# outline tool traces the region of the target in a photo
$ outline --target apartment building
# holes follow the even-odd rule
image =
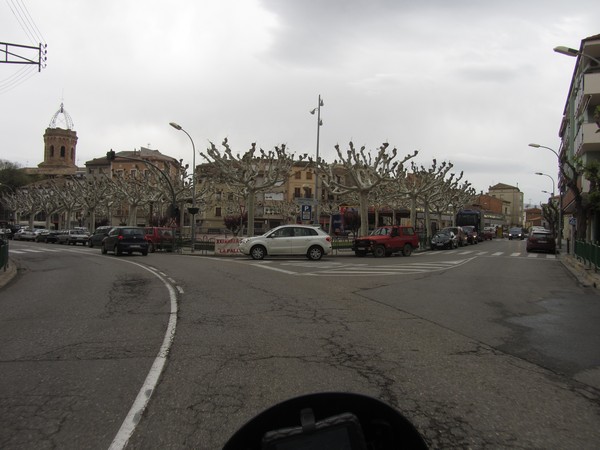
[[[517,187],[501,183],[497,184],[488,188],[488,195],[501,200],[502,202],[502,209],[500,212],[504,217],[506,227],[522,227],[524,220],[524,193]]]
[[[559,152],[561,159],[565,158],[569,160],[580,159],[584,166],[593,161],[600,161],[600,34],[582,39],[579,50],[562,47],[555,48],[557,52],[576,57],[575,67],[573,73],[559,130],[561,141]],[[580,227],[579,235],[593,241],[600,239],[600,220],[598,213],[586,214],[586,197],[589,193],[591,188],[590,181],[580,174],[577,180],[576,186],[569,187],[567,181],[561,174],[559,185],[562,194],[563,228],[563,236],[573,238],[575,234],[575,226]],[[578,190],[581,194],[581,200],[577,199]],[[570,170],[565,167],[568,175]],[[589,218],[583,223],[586,216]]]

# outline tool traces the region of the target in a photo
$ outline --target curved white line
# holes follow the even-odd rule
[[[122,261],[136,265],[150,272],[160,280],[166,287],[169,293],[171,308],[169,320],[163,342],[151,368],[134,402],[108,450],[113,450],[124,449],[135,430],[158,382],[165,365],[167,356],[171,347],[174,337],[176,328],[178,307],[177,302],[177,295],[174,288],[159,274],[151,269],[141,264],[128,261]]]

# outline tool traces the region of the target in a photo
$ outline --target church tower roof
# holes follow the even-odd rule
[[[53,129],[60,128],[68,130],[74,130],[74,125],[70,115],[64,108],[64,104],[61,102],[60,108],[53,116],[51,120],[48,128]]]

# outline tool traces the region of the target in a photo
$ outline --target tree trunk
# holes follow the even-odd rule
[[[254,215],[255,201],[256,191],[252,190],[248,192],[247,205],[247,219],[248,223],[247,228],[247,236],[254,236]]]
[[[359,204],[361,224],[360,227],[360,236],[364,236],[368,235],[369,226],[368,219],[368,191],[359,191]]]

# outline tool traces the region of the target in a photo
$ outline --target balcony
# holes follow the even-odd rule
[[[593,122],[591,123],[585,123],[580,127],[579,132],[575,138],[575,147],[579,156],[589,152],[600,152],[600,128]]]

